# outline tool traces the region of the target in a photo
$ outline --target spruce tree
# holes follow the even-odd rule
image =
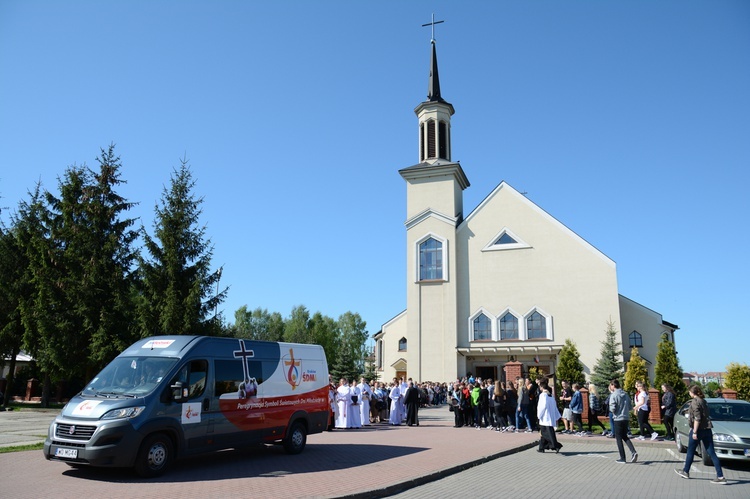
[[[0,355],[9,360],[4,397],[0,398],[0,407],[5,407],[11,398],[16,366],[16,358],[21,349],[24,331],[21,313],[21,296],[27,291],[28,287],[23,279],[27,264],[23,248],[18,244],[17,231],[15,227],[7,228],[0,223]]]
[[[577,383],[582,387],[585,382],[585,375],[583,371],[583,365],[580,360],[580,354],[574,342],[568,338],[562,348],[558,357],[558,360],[556,376],[559,381],[567,380],[570,384]]]
[[[686,385],[682,380],[683,372],[680,366],[674,343],[670,341],[667,333],[663,333],[659,342],[656,360],[654,384],[656,388],[661,389],[661,384],[667,384],[673,387],[678,403],[688,399],[688,393]]]
[[[622,357],[623,353],[618,340],[619,332],[616,330],[613,322],[609,320],[605,334],[605,340],[601,342],[602,346],[600,353],[600,357],[592,372],[591,380],[596,387],[599,394],[608,394],[609,383],[614,379],[619,379],[622,383],[623,375],[623,366]]]
[[[144,245],[149,258],[141,258],[139,267],[142,285],[138,310],[139,324],[141,336],[177,334],[215,335],[221,332],[220,318],[215,312],[218,306],[226,298],[227,288],[219,291],[218,286],[221,276],[221,268],[216,271],[210,270],[213,248],[206,236],[206,228],[200,224],[202,198],[196,198],[193,192],[195,185],[187,160],[183,159],[179,168],[173,171],[169,188],[165,188],[162,194],[161,205],[155,207],[154,236],[149,236],[143,228]]]
[[[627,364],[623,389],[627,392],[631,394],[635,392],[635,386],[638,381],[642,382],[647,390],[649,386],[648,369],[645,360],[640,356],[637,347],[633,347],[631,351],[631,357]]]

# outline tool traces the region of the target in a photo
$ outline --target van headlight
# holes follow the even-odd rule
[[[136,407],[132,407],[116,409],[111,410],[104,414],[101,419],[114,419],[133,418],[138,416],[145,410],[145,406],[138,406]]]
[[[713,436],[714,441],[721,442],[736,442],[735,438],[731,435],[722,433],[715,433]]]

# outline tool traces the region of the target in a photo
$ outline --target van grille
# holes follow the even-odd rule
[[[71,424],[62,423],[58,423],[56,429],[56,437],[62,438],[80,440],[89,440],[94,433],[97,427],[95,426]]]

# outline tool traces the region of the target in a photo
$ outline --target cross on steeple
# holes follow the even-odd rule
[[[431,42],[435,42],[435,34],[434,36],[435,30],[435,24],[439,24],[444,22],[444,20],[436,21],[434,19],[434,12],[432,15],[432,21],[429,23],[423,24],[422,27],[431,26],[432,33],[431,36]]]

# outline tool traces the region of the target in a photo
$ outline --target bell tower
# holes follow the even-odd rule
[[[414,110],[418,119],[419,139],[418,164],[398,170],[407,185],[407,216],[406,220],[407,268],[406,285],[407,289],[406,338],[408,349],[403,353],[408,375],[419,380],[444,379],[444,374],[457,372],[456,350],[458,337],[457,302],[457,228],[463,219],[463,190],[470,186],[460,164],[451,161],[451,118],[455,111],[453,106],[441,96],[435,39],[433,32],[427,100],[419,104]]]

